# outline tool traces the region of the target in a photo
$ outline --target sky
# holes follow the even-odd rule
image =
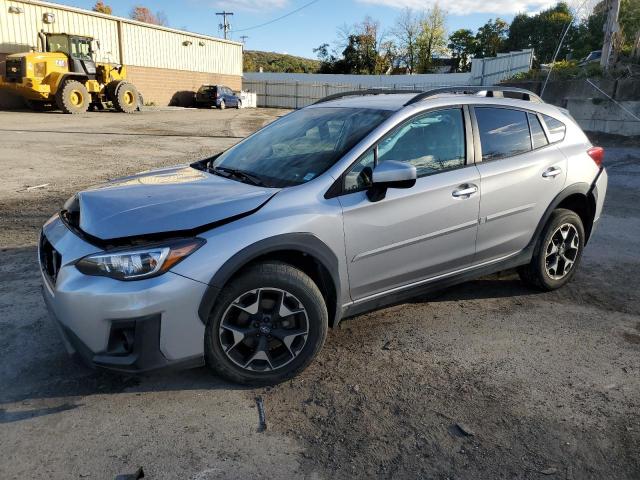
[[[383,32],[389,32],[403,8],[408,7],[417,10],[428,8],[435,2],[428,0],[318,0],[283,19],[258,28],[251,28],[287,14],[308,4],[313,0],[183,0],[179,1],[161,0],[105,0],[106,4],[112,7],[114,15],[128,17],[133,5],[143,5],[151,10],[164,12],[171,27],[214,36],[223,36],[218,27],[222,19],[214,14],[225,10],[235,13],[230,19],[232,40],[240,40],[240,35],[247,35],[246,49],[270,51],[315,58],[314,48],[324,43],[333,44],[337,37],[337,29],[345,24],[349,25],[359,22],[367,15],[380,22]],[[515,13],[524,12],[534,13],[556,3],[555,0],[439,0],[439,5],[448,12],[447,29],[452,32],[460,28],[468,28],[474,31],[489,19],[499,17],[510,22]],[[64,4],[89,9],[95,4],[95,0],[51,0]]]

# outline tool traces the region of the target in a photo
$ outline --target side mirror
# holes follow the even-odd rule
[[[367,196],[370,201],[375,202],[385,199],[387,188],[410,188],[415,185],[417,177],[417,172],[415,166],[402,162],[389,160],[379,164],[373,171],[371,188],[367,192]]]

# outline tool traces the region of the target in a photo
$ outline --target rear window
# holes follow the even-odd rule
[[[523,111],[502,108],[480,107],[475,107],[475,113],[479,129],[483,161],[489,161],[516,155],[530,151],[532,147],[527,114]]]
[[[548,141],[543,128],[537,116],[533,114],[529,113],[528,116],[531,133],[533,148],[536,149],[548,145]]]
[[[199,93],[206,93],[215,92],[216,88],[215,86],[203,86],[199,88]]]
[[[558,120],[552,117],[543,114],[543,118],[549,132],[549,139],[551,143],[562,141],[564,139],[566,132],[566,128],[565,124]]]

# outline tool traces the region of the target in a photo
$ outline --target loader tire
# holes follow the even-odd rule
[[[125,81],[122,80],[113,80],[106,85],[105,89],[106,99],[111,102],[115,105],[116,97],[116,92],[119,85]]]
[[[118,87],[115,93],[114,107],[115,107],[117,111],[125,113],[133,113],[138,109],[139,96],[138,92],[134,85],[123,81]]]
[[[90,104],[91,98],[84,84],[75,80],[66,80],[57,91],[56,98],[56,103],[59,109],[68,114],[78,114],[86,112]]]

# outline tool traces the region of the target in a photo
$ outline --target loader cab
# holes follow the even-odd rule
[[[58,34],[46,33],[46,51],[54,53],[63,53],[68,56],[69,64],[69,70],[72,72],[85,74],[90,79],[95,79],[96,75],[96,65],[93,58],[92,37],[87,37],[65,34]]]

